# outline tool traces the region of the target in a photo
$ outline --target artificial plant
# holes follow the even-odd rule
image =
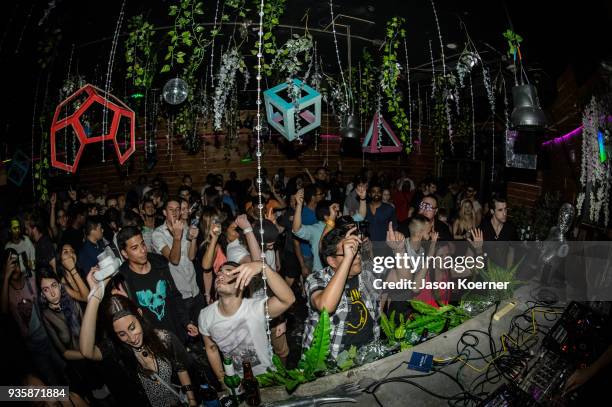
[[[165,58],[166,63],[162,67],[161,72],[169,72],[175,63],[184,66],[183,72],[184,78],[190,85],[195,76],[196,72],[203,60],[204,56],[204,51],[206,46],[204,26],[195,18],[204,14],[203,9],[203,2],[194,0],[180,0],[180,5],[170,5],[168,15],[175,18],[174,26],[168,33],[170,40]]]
[[[515,54],[519,51],[520,44],[523,40],[523,38],[509,29],[508,29],[503,33],[503,37],[507,39],[508,47],[507,55],[514,58]]]
[[[262,73],[268,76],[272,76],[272,66],[268,61],[267,56],[273,57],[277,52],[276,38],[273,33],[273,29],[279,25],[279,19],[284,13],[287,0],[264,0],[263,30],[264,32],[262,39]],[[258,55],[258,45],[256,43],[251,51],[252,55]],[[260,0],[252,0],[256,10],[259,10]]]
[[[386,96],[387,110],[396,129],[403,143],[406,153],[410,153],[412,148],[410,137],[409,121],[405,111],[401,105],[403,98],[401,91],[397,87],[397,82],[400,71],[398,63],[397,50],[401,41],[405,38],[406,32],[402,26],[406,19],[399,17],[394,17],[387,22],[386,35],[386,39],[381,70],[381,86]]]
[[[246,66],[237,48],[231,48],[222,55],[217,82],[215,89],[215,93],[213,97],[214,123],[214,130],[217,131],[221,130],[223,121],[223,116],[225,113],[225,106],[232,89],[235,85],[236,77],[236,73],[239,71],[244,73],[246,70]]]
[[[256,377],[261,387],[276,385],[283,385],[289,393],[293,392],[300,384],[315,380],[321,374],[327,370],[327,366],[326,362],[329,354],[331,328],[330,323],[329,314],[324,308],[320,315],[318,324],[315,328],[311,345],[303,354],[297,368],[288,370],[284,367],[280,359],[277,355],[273,355],[273,361],[274,369]]]
[[[399,320],[396,324],[396,314],[393,310],[388,318],[383,312],[380,324],[390,346],[400,345],[400,350],[402,351],[411,347],[419,341],[425,332],[431,335],[437,335],[446,330],[452,329],[466,321],[469,317],[462,308],[449,305],[434,307],[421,301],[411,300],[410,304],[414,312],[412,314],[409,319],[406,320],[403,314],[399,314]]]
[[[125,45],[125,59],[127,66],[126,79],[133,84],[136,89],[146,89],[150,88],[154,76],[156,60],[156,55],[153,51],[153,37],[155,33],[155,29],[153,25],[145,20],[142,14],[131,18],[128,24],[129,33]]]
[[[581,172],[580,181],[582,189],[578,195],[576,207],[579,214],[583,210],[583,205],[587,205],[589,210],[585,215],[589,221],[597,224],[603,220],[603,225],[608,225],[609,217],[610,186],[612,179],[610,161],[602,158],[608,143],[605,127],[607,118],[607,111],[602,103],[593,97],[584,112],[583,116]]]
[[[376,80],[377,69],[374,65],[373,57],[365,47],[362,54],[361,71],[359,76],[360,80],[359,85],[360,86],[359,91],[360,98],[359,105],[359,110],[361,115],[369,118],[372,114],[374,110],[374,106],[377,101],[376,95],[378,91]]]

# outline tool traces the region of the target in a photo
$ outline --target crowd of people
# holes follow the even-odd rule
[[[144,175],[124,191],[110,191],[106,183],[98,190],[74,186],[52,193],[49,203],[41,203],[6,220],[1,307],[6,325],[13,324],[15,335],[9,356],[20,362],[15,384],[43,382],[49,385],[70,384],[72,403],[134,403],[156,406],[197,405],[197,386],[205,382],[217,388],[223,387],[224,358],[232,359],[236,373],[242,374],[242,361],[249,361],[256,375],[265,372],[272,364],[270,348],[286,364],[289,356],[287,322],[300,304],[307,309],[302,346],[308,348],[321,312],[325,309],[331,315],[331,357],[353,345],[365,345],[380,335],[378,321],[382,308],[407,312],[401,303],[383,301],[370,282],[373,277],[366,253],[366,242],[384,242],[390,251],[413,254],[449,252],[450,241],[467,240],[477,252],[485,241],[517,240],[516,231],[508,220],[507,202],[498,196],[481,205],[477,186],[454,181],[440,189],[435,180],[413,181],[403,169],[396,177],[366,169],[346,183],[341,172],[320,168],[289,178],[281,168],[270,177],[264,170],[261,179],[239,180],[233,171],[226,180],[222,174],[207,174],[204,187],[198,188],[186,174],[178,191],[169,190],[161,176],[149,181]],[[99,255],[110,253],[122,262],[116,274],[99,282]],[[448,292],[413,292],[414,297],[435,305],[452,300]],[[446,280],[445,270],[436,270],[434,275],[424,268],[410,278]],[[389,281],[405,278],[400,270],[392,270],[384,276]]]

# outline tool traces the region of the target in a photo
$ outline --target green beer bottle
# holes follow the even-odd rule
[[[231,396],[234,400],[237,406],[240,402],[240,386],[241,380],[239,375],[235,372],[233,364],[233,360],[229,357],[224,357],[223,364],[225,376],[224,377],[224,383],[230,391]]]

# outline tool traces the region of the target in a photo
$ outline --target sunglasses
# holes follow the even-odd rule
[[[419,206],[419,209],[423,211],[433,211],[437,209],[437,207],[433,207],[431,204],[425,202],[421,202]]]

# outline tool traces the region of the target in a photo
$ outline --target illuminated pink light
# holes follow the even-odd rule
[[[555,138],[542,143],[542,147],[548,146],[552,144],[558,145],[566,142],[571,139],[577,135],[582,133],[583,128],[582,124],[581,126],[560,137]],[[608,116],[607,119],[608,122],[612,122],[612,116]]]

